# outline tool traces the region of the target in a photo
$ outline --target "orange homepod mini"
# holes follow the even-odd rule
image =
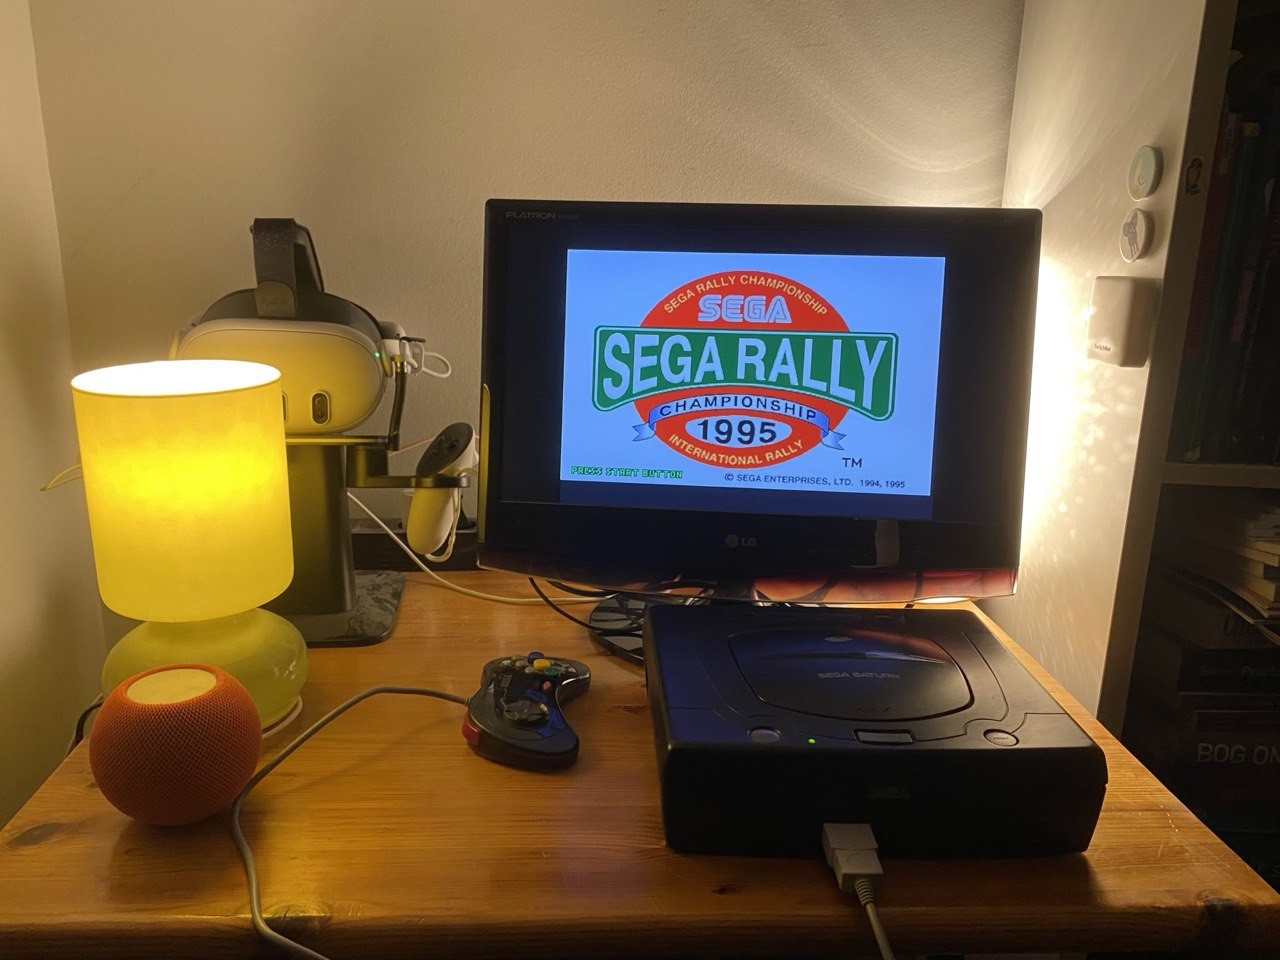
[[[89,738],[89,761],[96,781],[106,799],[123,813],[148,825],[177,825],[195,822],[229,806],[254,773],[261,745],[261,720],[252,698],[243,685],[226,671],[205,664],[179,664],[148,669],[122,682],[104,699]]]

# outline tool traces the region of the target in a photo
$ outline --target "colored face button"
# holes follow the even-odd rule
[[[551,665],[550,660],[543,658],[533,659],[532,664],[533,668],[538,671],[546,671]]]

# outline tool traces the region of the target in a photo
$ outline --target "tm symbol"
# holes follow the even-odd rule
[[[843,465],[847,468],[854,468],[852,467],[861,468],[862,466],[862,458],[858,457],[843,457],[842,460]]]

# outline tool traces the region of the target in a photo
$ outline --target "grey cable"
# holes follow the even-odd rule
[[[232,836],[244,864],[248,886],[250,911],[254,927],[263,939],[281,948],[293,956],[314,960],[329,960],[325,956],[282,935],[268,926],[261,912],[259,885],[255,862],[240,824],[240,811],[249,792],[304,743],[330,722],[360,702],[375,695],[384,693],[425,696],[465,705],[467,698],[428,688],[383,685],[368,689],[354,696],[325,714],[255,773],[234,800],[231,810],[231,826]]]
[[[878,915],[878,911],[875,904],[874,889],[870,878],[863,877],[855,880],[855,890],[866,912],[872,931],[877,943],[882,960],[896,960],[892,949]]]
[[[875,881],[885,873],[877,852],[878,846],[870,825],[865,823],[824,823],[822,830],[822,847],[828,863],[835,873],[840,890],[847,894],[855,894],[865,909],[882,960],[895,960],[887,935],[881,923],[875,903]]]

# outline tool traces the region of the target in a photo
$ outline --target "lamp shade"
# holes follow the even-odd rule
[[[172,360],[109,367],[80,374],[71,383],[92,541],[101,595],[105,605],[125,616],[148,621],[177,622],[219,618],[249,610],[279,595],[293,579],[293,563],[280,372],[265,364],[217,360]]]

